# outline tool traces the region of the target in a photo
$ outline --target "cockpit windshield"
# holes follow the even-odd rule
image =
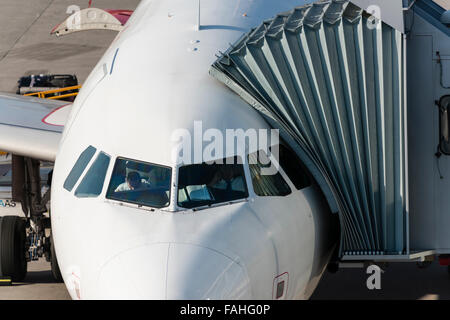
[[[171,168],[153,164],[122,158],[117,158],[106,196],[109,199],[136,204],[141,206],[145,206],[157,208],[168,207],[170,196]]]
[[[243,165],[238,162],[238,157],[235,157],[231,165],[226,159],[222,160],[223,164],[199,164],[184,166],[179,169],[178,194],[178,205],[183,208],[188,208],[188,209],[243,199],[247,198],[248,194]]]

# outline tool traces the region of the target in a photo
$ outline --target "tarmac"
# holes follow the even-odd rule
[[[87,7],[88,0],[2,0],[0,6],[0,91],[15,93],[18,79],[22,76],[33,74],[76,74],[81,84],[90,72],[114,38],[117,33],[110,31],[96,31],[82,32],[58,38],[50,35],[51,29],[67,17],[67,8],[71,5],[77,5],[82,8]],[[450,277],[446,267],[439,266],[438,262],[433,262],[427,269],[420,269],[413,263],[399,263],[390,265],[381,276],[381,290],[368,290],[366,283],[369,276],[364,269],[343,269],[335,274],[326,273],[311,299],[412,299],[443,300],[450,299]],[[16,283],[9,287],[0,287],[0,300],[49,300],[70,299],[63,283],[55,283],[51,275],[49,262],[41,261],[29,263],[27,277],[23,283]],[[101,8],[134,10],[140,0],[93,0],[93,6]],[[450,0],[434,0],[445,6],[450,10]]]
[[[76,33],[62,37],[50,36],[50,30],[68,17],[67,11],[70,6],[77,5],[82,9],[88,6],[88,0],[1,0],[0,8],[0,92],[16,92],[17,81],[21,76],[33,74],[76,74],[80,82],[84,81],[112,41],[117,33],[113,31],[101,30]],[[134,10],[140,0],[93,0],[93,6],[108,9],[127,9]]]

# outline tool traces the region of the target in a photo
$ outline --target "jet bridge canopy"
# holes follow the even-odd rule
[[[404,254],[408,249],[406,154],[406,124],[404,66],[404,46],[401,32],[388,25],[376,20],[358,7],[344,0],[323,1],[293,9],[265,22],[242,37],[213,64],[210,73],[237,93],[251,105],[262,113],[274,127],[279,128],[316,178],[333,210],[339,212],[342,230],[341,234],[340,255],[371,255]]]

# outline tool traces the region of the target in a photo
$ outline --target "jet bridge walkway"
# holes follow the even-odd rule
[[[261,112],[272,126],[279,129],[282,136],[295,150],[315,177],[324,193],[332,210],[340,215],[341,227],[340,257],[346,260],[384,260],[397,257],[409,260],[426,256],[427,252],[412,257],[409,247],[406,111],[405,106],[405,43],[401,32],[376,19],[347,0],[323,1],[293,9],[263,23],[242,37],[213,64],[210,74],[233,90],[254,108]]]

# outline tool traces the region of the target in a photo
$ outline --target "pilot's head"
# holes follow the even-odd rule
[[[129,186],[131,190],[133,190],[139,188],[141,184],[141,177],[139,173],[134,171],[130,172],[129,172],[126,179]]]
[[[232,180],[234,177],[234,171],[232,166],[230,165],[224,165],[220,167],[220,173],[221,177],[223,180],[228,181]]]

